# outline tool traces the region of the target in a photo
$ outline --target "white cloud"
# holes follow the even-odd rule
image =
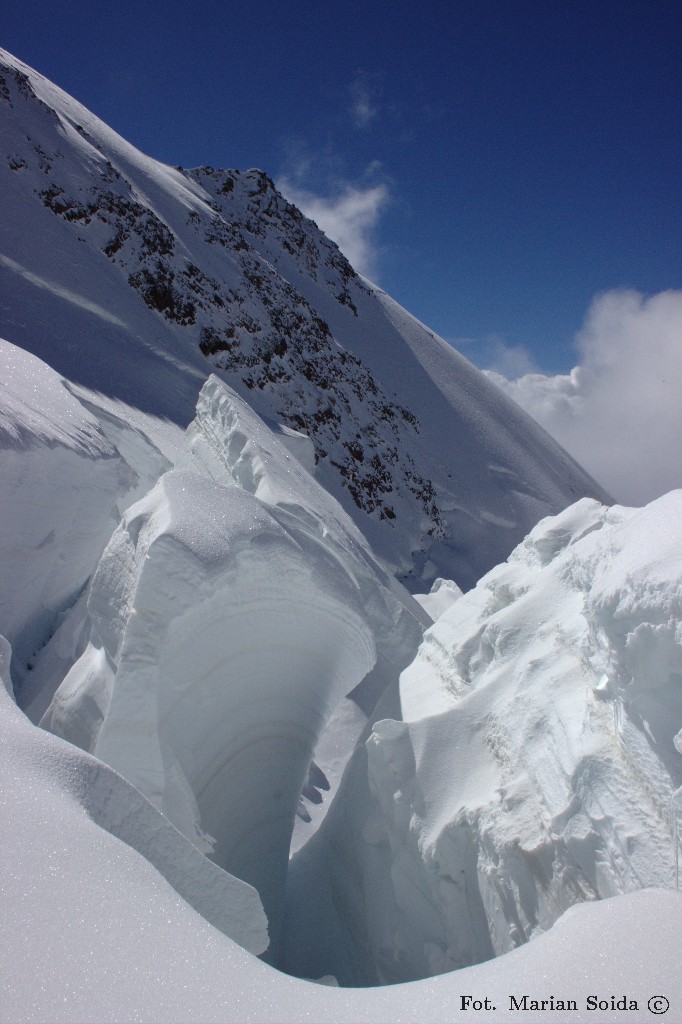
[[[634,291],[611,291],[595,298],[576,340],[580,361],[570,374],[553,376],[527,372],[513,381],[494,371],[488,374],[501,388],[549,431],[615,498],[624,504],[640,505],[682,483],[682,291],[668,291],[646,298]]]
[[[347,184],[336,188],[331,196],[318,195],[297,185],[287,177],[277,180],[277,188],[308,217],[315,221],[322,231],[338,245],[353,267],[361,273],[371,277],[376,276],[377,260],[377,251],[373,241],[373,230],[383,209],[389,198],[389,189],[384,183],[362,187]]]

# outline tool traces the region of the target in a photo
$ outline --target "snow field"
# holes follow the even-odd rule
[[[137,789],[97,759],[35,729],[7,698],[1,712],[6,833],[3,926],[22,966],[5,975],[8,1020],[298,1020],[314,1012],[320,1020],[461,1019],[458,998],[468,984],[504,1002],[521,988],[543,997],[632,989],[640,1000],[647,985],[682,1000],[672,981],[680,915],[674,894],[647,892],[593,904],[593,897],[675,882],[669,808],[679,785],[679,549],[676,535],[681,495],[674,494],[645,510],[608,510],[587,501],[540,525],[509,559],[463,598],[447,583],[433,590],[449,603],[401,679],[402,721],[395,680],[418,646],[423,612],[381,569],[346,516],[228,388],[210,381],[181,456],[174,439],[166,439],[184,469],[166,473],[149,493],[124,513],[83,596],[63,612],[33,671],[49,684],[76,659],[46,715],[46,723],[99,754],[98,743]],[[373,666],[355,695],[374,721],[333,798],[327,819],[293,858],[283,935],[277,936],[289,834],[296,802],[332,704]],[[334,973],[342,982],[369,984],[448,972],[418,985],[356,992],[310,985],[275,973],[229,941],[260,952],[270,940],[257,892],[200,853],[201,848],[253,872],[266,900],[283,964],[312,978]],[[129,492],[165,466],[139,422],[128,435],[115,411],[81,395],[127,460],[122,484]],[[534,942],[480,967],[452,971],[530,938]],[[616,1020],[610,1013],[577,1012],[570,1020]],[[562,918],[561,910],[584,899],[591,904]],[[279,799],[289,805],[280,820],[273,808]],[[361,722],[341,734],[349,746]],[[74,928],[61,927],[65,906]],[[138,790],[163,806],[164,816]]]
[[[0,774],[4,836],[0,851],[0,967],[3,987],[0,1019],[10,1024],[87,1022],[113,1024],[139,1020],[169,1024],[231,1021],[277,1024],[311,1020],[372,1024],[469,1020],[471,1011],[460,1011],[462,993],[489,997],[498,1008],[508,1007],[509,994],[533,993],[538,999],[562,995],[580,1000],[580,1010],[569,1015],[571,1021],[616,1022],[622,1014],[586,1010],[586,995],[628,992],[643,1007],[653,993],[666,993],[674,1013],[682,1004],[677,958],[682,938],[682,915],[677,894],[654,890],[572,908],[546,935],[500,959],[470,969],[412,984],[361,990],[331,988],[289,978],[258,960],[225,934],[227,930],[243,945],[257,950],[265,934],[254,891],[213,866],[120,776],[87,754],[34,727],[16,707],[9,695],[9,645],[0,642]],[[548,1015],[528,1011],[523,1019],[544,1022]]]

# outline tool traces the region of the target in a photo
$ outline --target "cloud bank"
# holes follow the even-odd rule
[[[375,278],[377,270],[377,252],[373,237],[373,230],[389,198],[388,187],[382,183],[362,188],[346,184],[329,196],[318,195],[297,185],[287,177],[277,180],[278,189],[308,217],[315,221],[322,231],[336,243],[355,269],[366,276]]]
[[[531,372],[512,380],[494,370],[486,373],[554,437],[621,503],[638,506],[682,484],[682,291],[668,291],[646,298],[636,291],[612,291],[596,297],[575,342],[581,359],[569,375],[550,376]]]

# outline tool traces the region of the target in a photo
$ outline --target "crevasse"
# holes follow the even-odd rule
[[[271,962],[305,978],[333,975],[344,985],[395,983],[459,968],[501,954],[547,930],[574,903],[676,882],[672,806],[681,781],[677,735],[682,727],[680,627],[682,559],[676,529],[682,498],[677,492],[642,510],[611,509],[586,499],[541,525],[470,593],[444,601],[447,608],[421,639],[429,618],[376,560],[357,528],[276,435],[229,388],[214,378],[207,382],[173,470],[117,421],[98,441],[116,474],[107,486],[103,532],[118,502],[157,466],[158,483],[126,511],[103,551],[85,598],[55,609],[57,628],[37,663],[43,679],[72,663],[43,718],[43,725],[110,764],[221,870],[258,890],[268,917]],[[289,846],[296,807],[321,739],[350,693],[365,730],[340,782],[325,799],[327,817],[289,862]],[[38,603],[29,595],[19,637],[44,628],[30,611]],[[59,537],[37,550],[58,565]],[[70,456],[85,475],[92,453],[85,449]],[[222,927],[240,935],[228,913]]]

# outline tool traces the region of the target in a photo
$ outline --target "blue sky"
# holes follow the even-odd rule
[[[534,366],[548,373],[567,372],[576,362],[573,342],[595,294],[626,286],[647,294],[682,286],[682,3],[665,0],[424,0],[236,0],[183,2],[3,0],[1,44],[58,83],[144,151],[172,164],[261,167],[342,235],[344,244],[386,290],[480,365],[493,365],[512,376]]]

